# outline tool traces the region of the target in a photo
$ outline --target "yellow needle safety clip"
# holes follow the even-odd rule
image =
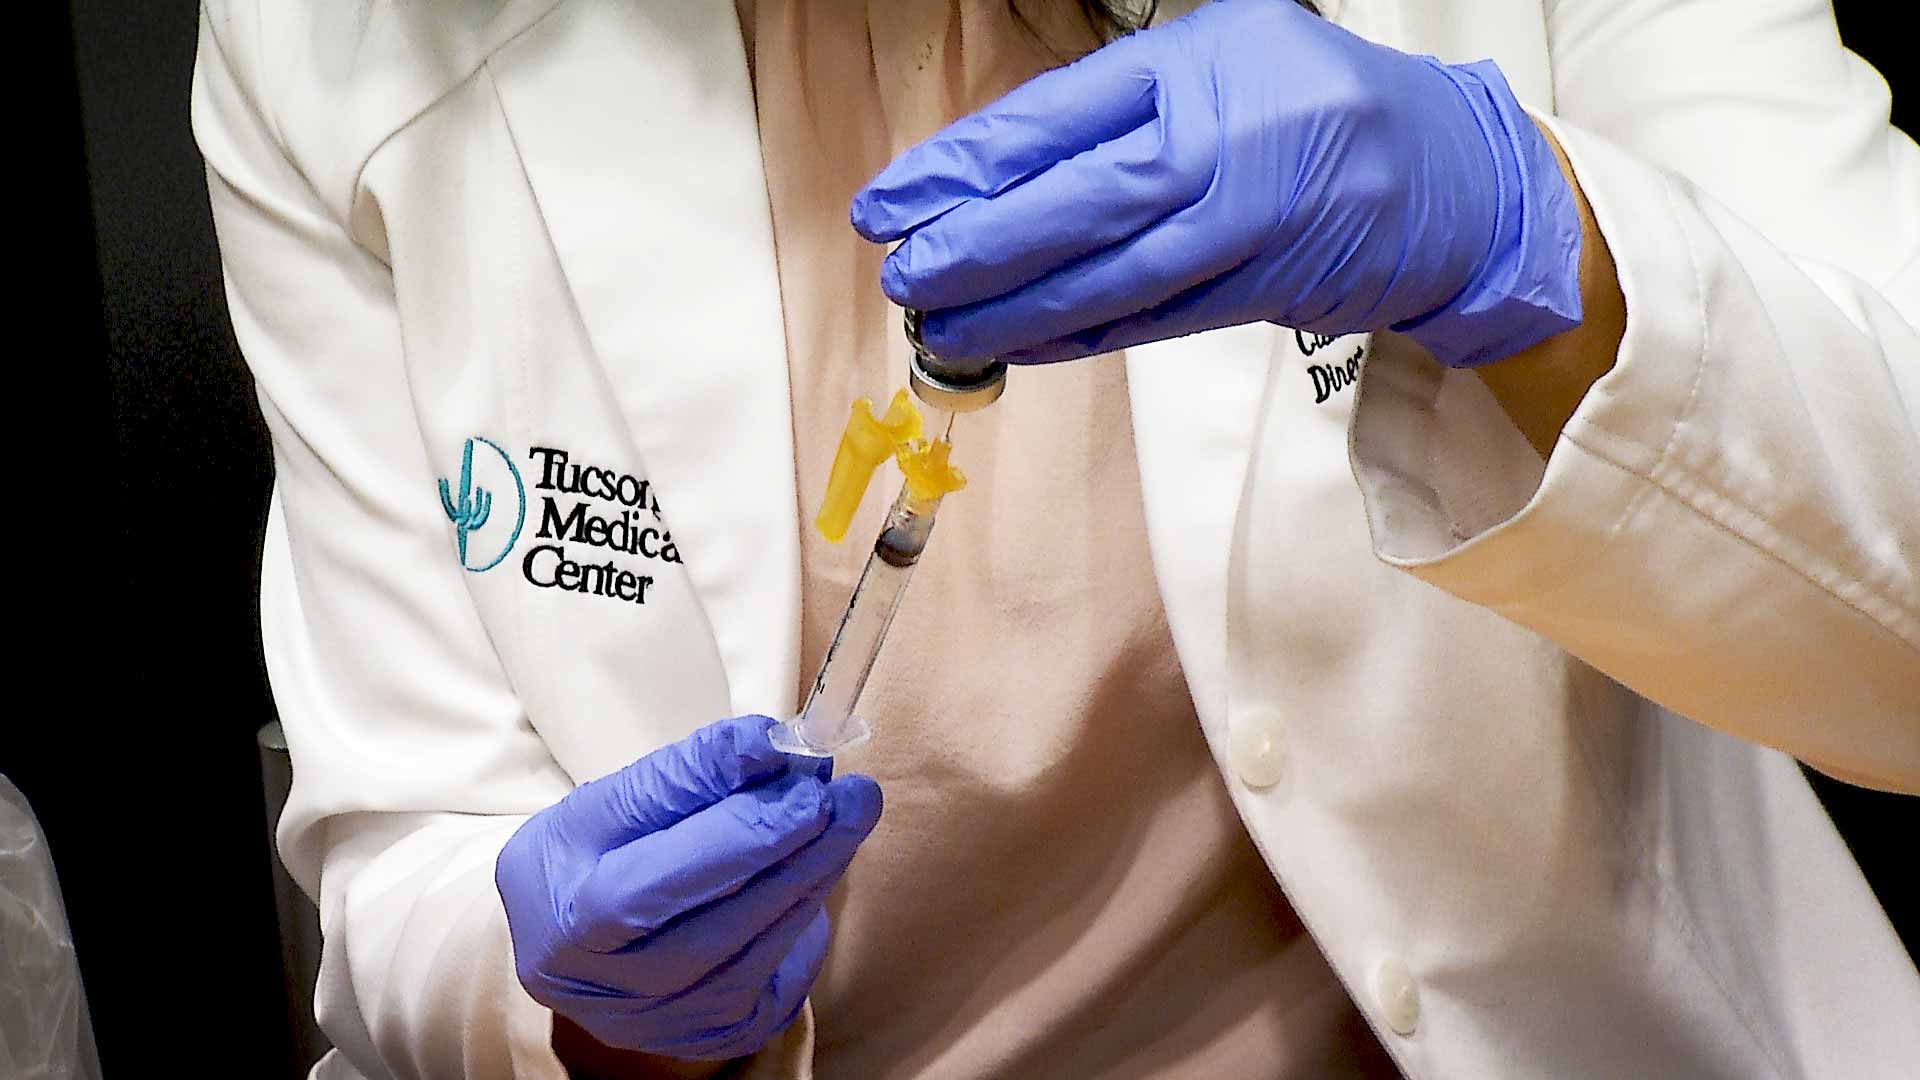
[[[864,397],[855,401],[835,455],[822,505],[814,524],[823,537],[835,544],[843,540],[876,470],[889,456],[894,458],[905,477],[907,493],[920,512],[931,509],[941,498],[966,486],[964,474],[950,463],[951,442],[944,437],[928,442],[924,436],[922,417],[904,388],[896,392],[883,416],[874,417],[872,400]]]

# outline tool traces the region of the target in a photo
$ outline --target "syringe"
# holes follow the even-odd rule
[[[788,753],[823,757],[867,739],[871,726],[852,713],[874,666],[886,634],[898,610],[905,588],[930,536],[940,499],[923,502],[914,498],[910,484],[903,484],[869,557],[798,717],[771,730],[773,746]]]
[[[914,352],[909,362],[909,385],[922,402],[947,413],[943,436],[918,456],[888,514],[798,716],[773,727],[769,737],[775,747],[790,754],[826,756],[867,739],[871,727],[853,713],[917,563],[927,545],[942,497],[963,483],[947,464],[955,415],[976,410],[996,401],[1004,390],[1006,366],[999,362],[958,366],[945,365],[926,351],[919,338],[919,312],[906,312],[906,334]],[[854,498],[845,508],[847,521]]]

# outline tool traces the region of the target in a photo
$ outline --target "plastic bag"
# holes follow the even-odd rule
[[[100,1068],[75,952],[50,854],[45,839],[25,797],[6,777],[0,774],[0,1077],[23,1080],[99,1080]]]

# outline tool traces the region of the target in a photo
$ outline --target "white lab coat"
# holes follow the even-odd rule
[[[1167,613],[1204,730],[1246,825],[1301,918],[1410,1077],[1911,1077],[1920,1063],[1920,980],[1791,758],[1726,731],[1891,784],[1920,784],[1920,151],[1886,126],[1885,84],[1838,45],[1826,7],[1814,0],[1348,0],[1328,13],[1365,36],[1452,60],[1495,57],[1521,98],[1553,122],[1608,239],[1632,316],[1615,370],[1591,391],[1544,468],[1472,376],[1445,371],[1395,335],[1321,342],[1262,324],[1131,350],[1127,362],[1151,547]],[[235,323],[274,436],[278,480],[266,544],[262,608],[269,668],[296,767],[281,852],[324,913],[319,1018],[337,1048],[319,1077],[559,1077],[544,1012],[517,987],[491,869],[499,846],[529,812],[716,717],[795,707],[799,522],[779,300],[750,86],[732,0],[419,0],[407,4],[208,0],[193,96]],[[559,452],[587,471],[580,493],[543,488]],[[555,521],[575,512],[629,523],[620,537]],[[469,487],[496,500],[457,546]],[[1358,355],[1361,385],[1320,393]]]

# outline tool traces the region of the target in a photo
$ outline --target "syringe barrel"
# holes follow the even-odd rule
[[[939,500],[921,502],[903,485],[854,591],[799,715],[773,729],[770,736],[776,748],[788,753],[823,757],[867,739],[871,728],[853,713],[902,599],[913,570],[930,537]]]
[[[909,489],[903,486],[875,543],[874,556],[896,566],[910,566],[916,564],[927,545],[933,526],[939,499],[927,504],[913,498]]]

